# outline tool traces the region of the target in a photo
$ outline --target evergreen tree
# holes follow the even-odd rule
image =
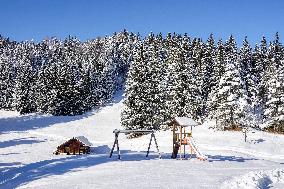
[[[17,45],[16,49],[17,55],[17,63],[20,69],[17,72],[16,82],[15,89],[15,102],[14,100],[16,110],[22,114],[30,113],[35,112],[36,108],[35,98],[34,94],[35,92],[35,88],[36,74],[34,70],[30,56],[31,49],[29,48],[34,48],[32,44],[28,42],[24,42]]]
[[[271,78],[269,79],[269,83],[267,79],[266,88],[268,92],[267,96],[267,100],[265,104],[265,110],[264,114],[265,118],[269,125],[272,125],[274,131],[279,131],[283,132],[284,130],[284,125],[283,121],[284,119],[283,115],[284,111],[284,84],[283,86],[284,80],[284,69],[283,52],[283,48],[281,43],[280,42],[278,33],[276,33],[276,37],[274,43],[270,44],[269,51],[269,64],[267,70],[266,69],[267,74],[267,78]]]
[[[226,54],[225,57],[226,66],[224,75],[221,77],[217,92],[213,99],[217,105],[215,115],[218,120],[218,125],[217,126],[219,129],[230,128],[237,126],[240,126],[245,115],[248,104],[247,103],[247,99],[244,80],[243,82],[240,71],[238,68],[239,61],[237,51],[236,44],[233,37],[231,36],[225,45]]]
[[[15,82],[15,71],[12,60],[14,46],[12,42],[5,38],[0,35],[0,86],[0,108],[7,109],[12,109]]]
[[[194,38],[192,42],[192,52],[190,60],[190,75],[191,81],[190,94],[188,97],[188,101],[190,105],[191,113],[192,118],[197,120],[201,118],[202,114],[202,93],[201,95],[202,89],[203,78],[201,62],[202,54],[202,49],[203,45],[201,39],[199,38]]]
[[[82,108],[82,102],[80,98],[80,90],[78,82],[78,78],[80,77],[78,57],[76,53],[77,49],[78,42],[76,38],[69,38],[64,41],[64,47],[62,56],[57,59],[57,76],[58,78],[56,82],[55,89],[56,95],[55,102],[55,108],[52,114],[57,115],[74,115],[83,113]]]
[[[161,69],[163,65],[160,61],[163,60],[162,55],[158,50],[158,46],[154,35],[150,34],[145,40],[143,44],[140,44],[134,52],[133,63],[131,64],[126,85],[126,98],[125,103],[126,107],[122,113],[122,124],[124,128],[129,129],[159,129],[161,124],[164,120],[164,116],[161,112],[164,110],[163,105],[164,94],[163,89],[163,74]]]
[[[212,79],[213,83],[211,84],[214,86],[208,96],[207,102],[206,102],[208,114],[208,117],[211,119],[215,117],[216,112],[218,104],[216,100],[216,95],[218,91],[218,86],[222,76],[224,75],[225,71],[225,49],[222,40],[219,40],[216,49],[216,56],[214,60],[213,78]]]
[[[215,64],[216,55],[216,51],[214,41],[213,34],[211,34],[207,41],[207,43],[205,45],[203,55],[201,59],[202,69],[202,77],[203,77],[201,93],[202,99],[202,110],[201,108],[203,118],[207,116],[208,116],[209,110],[209,108],[207,106],[208,97],[214,87],[216,87],[216,83],[217,83],[216,79],[217,79],[214,75],[214,70],[216,66]]]

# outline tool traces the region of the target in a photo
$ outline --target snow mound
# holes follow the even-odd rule
[[[274,169],[276,170],[260,171],[252,171],[244,175],[239,177],[235,177],[231,180],[227,181],[224,182],[222,187],[220,188],[229,189],[238,189],[242,188],[249,189],[260,189],[269,188],[271,185],[280,183],[284,183],[284,169]]]

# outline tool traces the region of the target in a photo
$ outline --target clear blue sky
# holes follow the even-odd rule
[[[206,39],[212,31],[216,39],[220,38],[227,39],[232,33],[239,43],[247,36],[252,45],[259,42],[263,34],[270,40],[274,38],[275,31],[278,31],[282,42],[284,37],[284,0],[278,0],[186,0],[131,0],[39,0],[0,0],[0,34],[17,41],[33,39],[37,41],[41,40],[47,37],[56,36],[60,38],[64,38],[70,34],[84,40],[101,36],[110,35],[125,28],[129,31],[138,32],[144,36],[151,31],[155,33],[161,32],[165,34],[168,32],[187,33],[191,36]]]

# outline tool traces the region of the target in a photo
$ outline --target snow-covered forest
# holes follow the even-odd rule
[[[241,126],[258,127],[284,133],[284,48],[277,33],[273,42],[267,42],[264,36],[259,44],[254,46],[249,45],[248,39],[244,39],[243,44],[237,45],[232,35],[225,41],[215,41],[213,34],[205,41],[199,38],[191,38],[186,34],[182,35],[168,33],[165,37],[161,34],[156,35],[152,33],[143,39],[140,35],[124,31],[107,37],[82,42],[72,36],[62,41],[55,38],[47,39],[37,43],[32,41],[16,42],[0,36],[0,109],[11,110],[17,110],[22,114],[35,112],[46,113],[54,115],[72,115],[81,114],[111,99],[115,91],[125,86],[125,107],[122,113],[122,125],[128,129],[137,128],[158,129],[169,120],[176,116],[189,116],[202,122],[207,119],[215,119],[219,129],[232,128]]]
[[[215,119],[219,129],[242,127],[259,127],[280,132],[284,132],[284,48],[280,42],[278,33],[276,33],[275,40],[268,44],[264,36],[259,45],[251,47],[246,37],[239,49],[232,35],[224,42],[220,40],[215,42],[212,34],[205,42],[198,38],[191,38],[186,35],[169,34],[164,38],[160,35],[151,34],[137,45],[133,53],[133,62],[130,67],[126,84],[126,107],[122,115],[122,124],[127,128],[139,128],[158,129],[164,123],[176,116],[186,116],[191,117],[202,122],[206,119]]]
[[[100,38],[83,42],[73,37],[69,37],[62,41],[56,38],[48,39],[38,43],[30,41],[20,42],[15,42],[3,37],[0,38],[0,68],[1,72],[0,85],[0,109],[12,110],[16,110],[23,114],[35,112],[46,113],[54,115],[72,115],[81,114],[88,110],[101,104],[110,99],[116,90],[122,87],[129,63],[129,55],[132,50],[135,41],[137,41],[136,36],[125,31],[110,37]]]

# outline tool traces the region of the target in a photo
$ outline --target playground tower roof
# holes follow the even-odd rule
[[[174,123],[180,126],[186,127],[189,126],[197,126],[200,124],[198,123],[191,118],[187,117],[175,117],[175,118],[171,123],[170,121],[170,125],[174,124]]]

